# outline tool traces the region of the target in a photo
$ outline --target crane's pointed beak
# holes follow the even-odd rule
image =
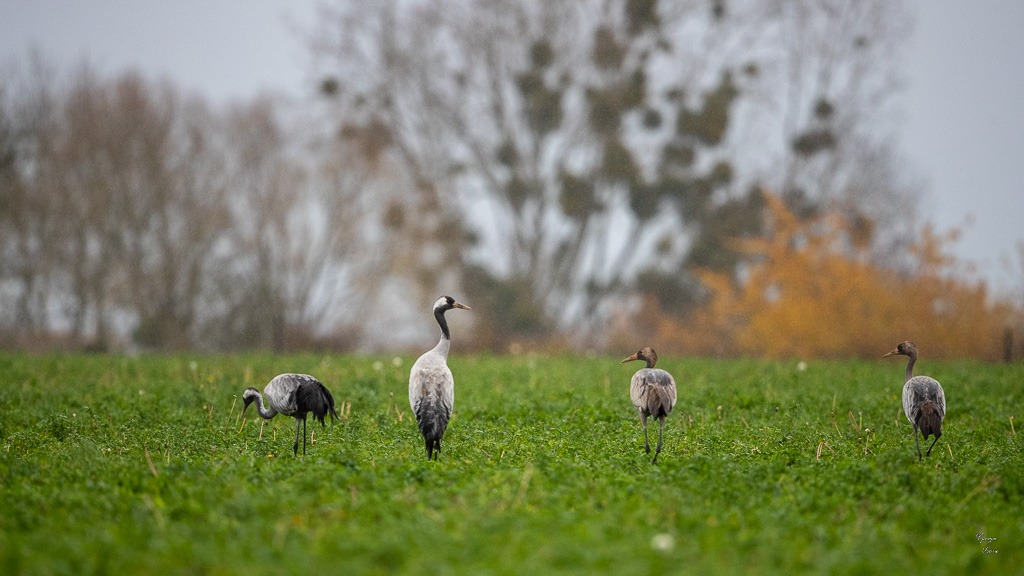
[[[897,355],[899,354],[898,347],[897,347],[883,356],[883,358],[888,357],[893,355]]]
[[[467,310],[473,310],[468,306],[464,305],[456,301],[453,305],[454,308],[457,308]]]
[[[622,360],[620,363],[626,363],[626,362],[638,360],[637,355],[638,354],[634,354]]]

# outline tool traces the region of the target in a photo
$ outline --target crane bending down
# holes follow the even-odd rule
[[[636,353],[624,359],[621,363],[638,360],[646,361],[646,368],[639,369],[632,377],[630,387],[630,396],[633,404],[640,414],[645,434],[645,449],[648,455],[651,451],[647,432],[647,418],[652,415],[659,420],[659,437],[655,455],[651,462],[655,465],[662,446],[662,435],[665,418],[672,411],[677,398],[676,385],[674,379],[667,371],[655,368],[658,357],[655,351],[651,347],[646,347]]]
[[[467,306],[459,303],[449,296],[443,296],[434,303],[433,313],[441,329],[441,338],[435,347],[418,358],[411,369],[409,385],[409,398],[412,411],[416,417],[419,429],[424,438],[428,459],[438,459],[441,447],[441,441],[452,413],[454,400],[454,381],[453,376],[447,364],[447,358],[450,347],[450,332],[445,317],[445,312],[454,308],[472,310]]]
[[[256,402],[259,415],[265,419],[271,419],[278,413],[296,418],[296,435],[292,453],[297,456],[298,440],[301,428],[304,456],[306,449],[305,421],[308,413],[312,412],[315,419],[325,426],[325,415],[330,414],[332,425],[337,414],[334,407],[334,400],[329,390],[317,379],[309,375],[287,373],[276,376],[263,388],[269,404],[269,409],[265,408],[263,398],[256,388],[247,388],[243,394],[244,407],[243,415],[251,403]]]
[[[902,393],[902,402],[905,414],[913,427],[919,460],[922,459],[918,437],[918,429],[926,441],[929,435],[935,436],[925,455],[929,455],[932,448],[942,434],[942,425],[946,411],[946,403],[943,389],[938,381],[926,376],[913,376],[913,368],[918,356],[916,345],[910,341],[905,341],[883,356],[904,355],[909,357],[906,369],[906,380]]]

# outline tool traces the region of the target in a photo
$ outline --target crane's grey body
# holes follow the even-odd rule
[[[334,400],[329,390],[317,379],[309,375],[287,373],[276,376],[265,387],[263,393],[269,406],[264,406],[264,400],[257,389],[248,387],[243,394],[244,412],[252,402],[256,402],[258,414],[265,419],[271,419],[278,414],[296,418],[296,436],[292,452],[297,455],[298,439],[301,428],[303,440],[303,450],[305,455],[305,424],[308,413],[312,412],[324,427],[326,415],[330,414],[332,425],[337,414],[334,408]]]
[[[916,376],[907,380],[903,388],[902,397],[904,412],[914,429],[915,435],[915,442],[920,457],[920,449],[917,438],[918,429],[925,440],[931,435],[935,435],[933,442],[925,454],[930,456],[930,451],[942,433],[941,429],[946,411],[946,403],[943,390],[938,380],[925,376]]]
[[[454,402],[454,378],[446,362],[451,340],[442,338],[435,348],[422,355],[413,365],[410,375],[409,398],[411,408],[427,446],[428,458],[432,455],[435,447],[439,453],[439,445],[447,426],[453,410]]]
[[[651,463],[655,463],[662,447],[662,435],[665,418],[672,410],[677,400],[676,384],[673,377],[667,371],[653,367],[657,360],[657,356],[653,349],[647,347],[630,357],[621,361],[643,360],[647,361],[647,367],[639,370],[631,377],[630,390],[631,402],[640,414],[645,436],[645,450],[649,455],[650,447],[647,431],[647,419],[652,416],[659,420],[659,437],[655,455]]]
[[[929,455],[932,448],[942,434],[942,425],[946,411],[946,402],[943,389],[938,381],[928,376],[913,376],[913,368],[918,356],[916,345],[912,342],[906,341],[884,356],[905,355],[909,357],[905,375],[905,382],[902,392],[902,403],[905,414],[914,429],[915,443],[920,460],[921,454],[918,436],[918,430],[926,441],[930,434],[935,436],[925,455]]]
[[[428,459],[437,459],[440,452],[440,443],[452,414],[454,403],[454,377],[447,364],[447,359],[450,348],[450,335],[444,313],[452,308],[471,309],[444,295],[434,304],[434,314],[442,332],[441,338],[435,347],[418,358],[411,369],[409,384],[409,402],[420,431],[424,438]]]

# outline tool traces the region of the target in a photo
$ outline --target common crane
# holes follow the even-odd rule
[[[450,333],[445,316],[445,312],[454,308],[468,310],[472,309],[458,302],[449,296],[443,296],[434,303],[433,310],[435,318],[441,329],[441,338],[435,347],[418,358],[411,369],[409,384],[409,395],[410,405],[415,416],[421,433],[424,438],[428,459],[437,459],[440,453],[441,441],[452,413],[454,398],[454,378],[447,364],[447,359],[450,347]]]
[[[928,376],[913,376],[913,367],[918,357],[917,345],[910,341],[905,341],[883,356],[904,355],[909,357],[905,375],[906,380],[902,393],[902,402],[905,414],[913,427],[919,460],[922,459],[918,437],[918,429],[926,441],[929,435],[935,436],[925,455],[929,455],[932,448],[942,434],[942,425],[946,411],[946,403],[943,389],[938,381]]]
[[[647,426],[647,417],[652,416],[659,420],[659,437],[655,455],[651,462],[655,465],[662,446],[662,435],[665,418],[672,410],[677,398],[676,385],[672,375],[662,369],[655,368],[658,357],[655,351],[649,347],[645,347],[636,353],[624,359],[621,363],[638,360],[646,362],[646,367],[639,370],[632,377],[630,387],[630,396],[633,404],[640,414],[645,436],[645,450],[649,454],[651,450],[648,439]]]
[[[276,376],[265,386],[264,391],[270,409],[265,408],[263,398],[258,390],[252,387],[246,389],[243,394],[244,407],[243,415],[251,403],[256,402],[259,415],[265,419],[271,419],[278,413],[296,418],[296,435],[292,453],[297,456],[298,441],[300,427],[302,431],[304,456],[306,449],[305,421],[308,413],[312,412],[315,418],[325,425],[325,415],[330,414],[332,425],[337,414],[334,408],[334,400],[329,390],[316,378],[303,374],[286,373]]]

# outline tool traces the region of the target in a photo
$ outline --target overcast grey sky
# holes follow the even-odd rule
[[[1024,241],[1024,33],[1024,2],[1013,0],[915,0],[916,25],[907,47],[907,87],[904,98],[907,121],[902,130],[902,146],[915,170],[926,180],[927,192],[923,213],[942,229],[963,225],[968,218],[973,222],[967,227],[957,253],[976,262],[980,272],[997,284],[1020,283],[1020,276],[1011,277],[1001,260],[1015,257],[1015,242]]]
[[[1024,39],[1024,0],[914,0],[915,27],[905,49],[907,87],[903,96],[904,121],[899,131],[908,166],[926,185],[921,212],[941,230],[958,226],[966,228],[956,253],[975,262],[981,275],[997,286],[1019,285],[1019,272],[1013,276],[1003,262],[1015,258],[1015,242],[1024,241]],[[39,48],[48,60],[63,67],[86,61],[108,74],[135,67],[152,78],[167,77],[186,91],[201,93],[216,102],[249,98],[264,90],[302,99],[310,96],[309,53],[299,34],[312,26],[317,0],[177,0],[173,2],[37,0],[0,0],[0,62],[21,61],[32,47]]]

